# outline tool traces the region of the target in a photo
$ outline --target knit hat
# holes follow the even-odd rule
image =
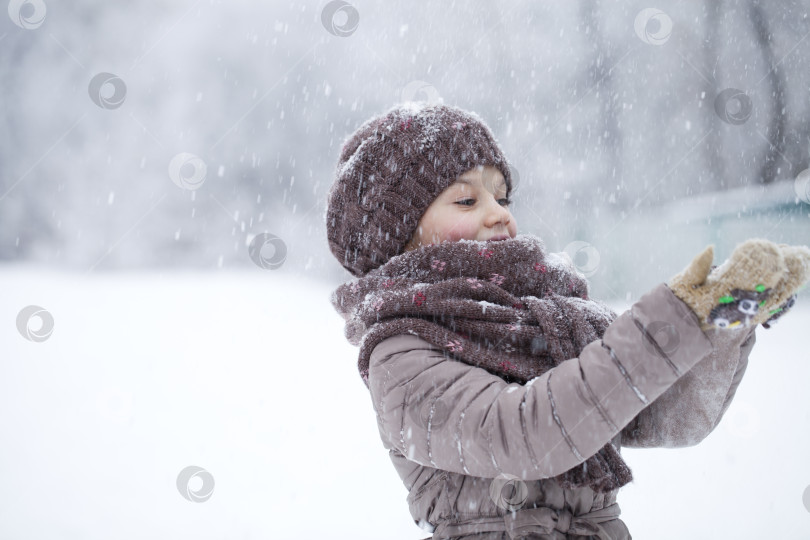
[[[420,218],[433,201],[461,175],[479,165],[497,167],[506,179],[507,198],[513,189],[509,165],[489,128],[477,114],[451,106],[424,102],[404,102],[365,122],[347,139],[342,148],[336,170],[336,178],[329,192],[326,219],[328,241],[331,252],[352,275],[361,276],[401,253],[415,232]]]

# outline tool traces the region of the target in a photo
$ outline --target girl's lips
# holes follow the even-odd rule
[[[510,239],[510,236],[506,235],[496,235],[487,240],[490,241],[494,241],[505,240]]]

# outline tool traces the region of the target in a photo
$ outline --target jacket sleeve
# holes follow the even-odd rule
[[[628,447],[647,448],[657,447],[674,448],[693,446],[705,439],[716,427],[733,399],[747,367],[749,355],[756,341],[755,328],[740,332],[725,330],[710,331],[707,335],[714,346],[711,354],[699,362],[651,404],[640,412],[622,431],[622,445]]]
[[[587,345],[578,358],[571,358],[524,384],[508,383],[483,369],[457,361],[415,335],[401,335],[388,338],[377,345],[371,353],[368,382],[381,437],[386,448],[396,450],[421,465],[473,476],[492,478],[509,473],[527,481],[557,476],[592,456],[697,363],[712,353],[712,343],[700,328],[697,316],[662,282],[615,319],[601,338]],[[678,336],[678,347],[668,347],[649,329],[665,322]]]

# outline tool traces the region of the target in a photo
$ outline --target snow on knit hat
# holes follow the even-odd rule
[[[513,188],[509,164],[488,127],[476,113],[462,110],[456,107],[422,101],[401,103],[363,123],[343,144],[336,170],[336,178],[329,192],[326,216],[327,236],[331,252],[352,275],[361,276],[402,252],[416,230],[420,218],[435,198],[461,175],[477,166],[492,166],[500,170],[506,180],[508,197]]]

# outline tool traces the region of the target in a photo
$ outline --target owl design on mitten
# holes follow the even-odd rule
[[[765,329],[795,303],[795,295],[810,279],[810,250],[805,246],[790,246],[786,244],[776,244],[763,238],[752,238],[736,246],[729,258],[720,266],[712,265],[714,245],[710,245],[685,268],[667,282],[672,292],[688,306],[697,317],[703,331],[710,328],[725,329],[744,328],[763,323]]]
[[[770,329],[778,320],[781,317],[792,308],[795,304],[797,296],[798,295],[794,294],[788,300],[782,307],[776,309],[771,311],[771,317],[767,321],[762,323],[762,326],[766,329]]]
[[[760,284],[753,291],[736,288],[732,289],[729,294],[718,299],[718,303],[711,310],[705,322],[717,328],[734,328],[741,325],[748,326],[751,318],[757,314],[760,306],[764,304],[772,289]]]

